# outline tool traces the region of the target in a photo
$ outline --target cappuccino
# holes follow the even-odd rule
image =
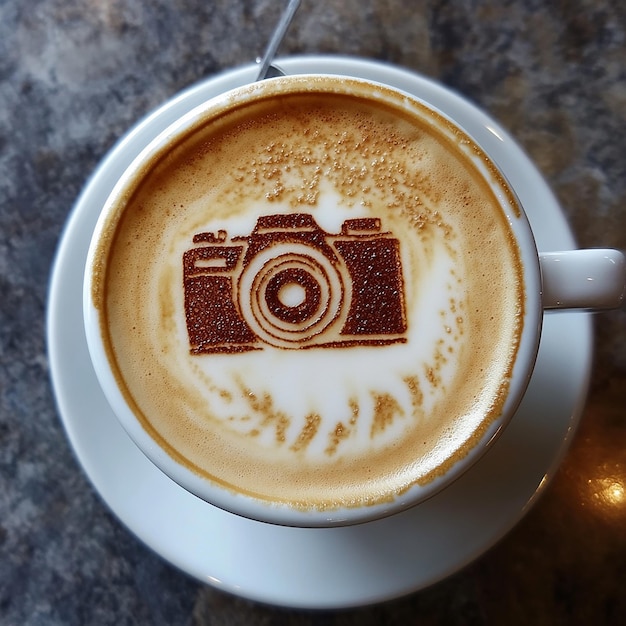
[[[371,505],[392,500],[415,484],[428,484],[446,473],[475,446],[502,411],[520,339],[525,304],[522,261],[504,210],[518,213],[514,198],[478,146],[439,114],[375,85],[349,92],[350,80],[318,77],[299,81],[283,92],[250,86],[250,97],[207,114],[141,165],[114,198],[90,268],[93,304],[99,312],[101,334],[111,368],[128,405],[155,442],[183,467],[232,492],[304,509],[330,509]]]

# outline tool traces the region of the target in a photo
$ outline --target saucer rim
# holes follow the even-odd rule
[[[464,567],[499,541],[525,514],[547,486],[567,449],[582,413],[589,383],[591,360],[591,324],[586,313],[558,313],[580,322],[578,358],[580,365],[578,385],[570,385],[570,395],[574,405],[557,449],[552,456],[542,479],[525,499],[524,506],[495,529],[489,540],[436,576],[422,576],[422,580],[405,581],[404,587],[366,597],[359,595],[354,584],[331,600],[301,593],[299,598],[289,596],[284,589],[269,593],[249,580],[244,585],[233,582],[229,584],[216,575],[194,570],[185,556],[180,554],[167,538],[145,528],[146,522],[129,519],[116,499],[102,493],[92,461],[87,457],[84,443],[73,425],[77,417],[60,391],[62,378],[67,375],[57,332],[62,317],[61,286],[77,279],[79,271],[71,277],[61,275],[63,264],[72,253],[69,242],[87,208],[89,198],[97,193],[96,188],[115,178],[115,158],[131,140],[138,141],[169,112],[199,96],[222,82],[230,80],[250,81],[256,67],[252,64],[228,71],[200,82],[165,103],[141,121],[113,147],[97,168],[78,199],[63,231],[54,263],[49,287],[47,329],[51,376],[59,413],[69,440],[80,464],[96,490],[116,516],[141,540],[171,563],[200,580],[235,594],[267,603],[304,608],[345,608],[392,599],[431,585]],[[446,98],[461,102],[462,107],[470,106],[482,124],[494,124],[489,130],[496,140],[506,144],[506,150],[517,149],[524,158],[525,175],[537,185],[535,192],[547,200],[544,208],[558,225],[558,234],[563,246],[574,247],[575,243],[563,214],[540,174],[508,135],[471,103],[431,80],[407,70],[376,61],[343,57],[310,56],[285,58],[279,62],[286,71],[309,72],[311,67],[331,73],[348,74],[364,78],[384,75],[386,81],[399,88],[420,85],[420,92],[440,93],[443,89]],[[228,518],[230,522],[248,531],[260,522]],[[231,516],[201,502],[201,507],[208,515]],[[320,531],[320,529],[295,529],[300,535]],[[345,533],[346,529],[323,529],[327,532],[337,531]],[[433,500],[445,496],[446,492],[433,496]],[[401,515],[405,518],[412,516],[410,511]],[[546,314],[547,326],[552,314]],[[276,532],[286,532],[282,527]],[[196,497],[184,494],[189,499]]]

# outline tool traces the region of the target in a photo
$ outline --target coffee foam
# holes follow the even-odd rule
[[[119,384],[141,423],[159,444],[188,468],[234,491],[304,507],[328,508],[369,504],[392,498],[416,483],[428,483],[465,455],[501,411],[521,330],[523,287],[517,249],[498,201],[470,158],[459,154],[454,140],[437,132],[432,120],[423,122],[409,114],[354,97],[325,94],[296,94],[237,108],[183,140],[145,169],[145,179],[120,202],[118,216],[96,257],[96,272],[107,266],[103,279],[94,281],[94,304],[101,310],[102,330]],[[226,231],[228,242],[251,234],[260,216],[308,213],[324,231],[336,237],[346,219],[380,218],[383,230],[399,240],[407,328],[400,342],[387,345],[359,345],[284,349],[257,342],[254,350],[237,353],[196,354],[190,348],[185,315],[183,257],[197,233]]]

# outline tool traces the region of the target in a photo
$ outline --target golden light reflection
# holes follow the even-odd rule
[[[626,486],[622,480],[614,477],[608,477],[606,478],[593,479],[588,481],[591,491],[592,499],[596,505],[606,508],[611,508],[615,507],[626,506]]]

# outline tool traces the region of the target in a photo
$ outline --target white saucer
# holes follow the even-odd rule
[[[588,387],[592,339],[589,315],[563,312],[546,315],[537,365],[525,400],[508,428],[489,452],[464,476],[439,495],[409,511],[387,519],[350,528],[320,529],[282,528],[239,518],[209,505],[182,490],[154,466],[135,448],[110,411],[92,371],[83,334],[81,289],[86,252],[99,209],[119,175],[143,146],[170,122],[209,97],[253,80],[257,67],[250,65],[204,81],[172,99],[136,126],[104,159],[78,200],[61,239],[51,280],[47,323],[50,365],[60,415],[76,455],[97,491],[122,522],[146,544],[165,559],[196,578],[228,592],[272,604],[313,608],[338,608],[378,602],[421,589],[457,571],[487,550],[518,522],[553,475],[581,415]],[[504,130],[480,111],[426,78],[376,62],[334,57],[284,58],[279,65],[289,73],[316,72],[351,75],[385,82],[420,96],[455,118],[492,154],[521,197],[542,252],[576,246],[562,213],[539,173]]]

